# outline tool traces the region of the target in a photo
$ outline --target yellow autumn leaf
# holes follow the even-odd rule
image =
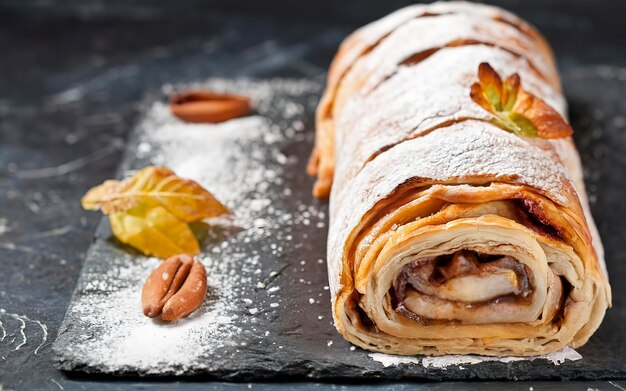
[[[101,209],[104,214],[128,210],[138,203],[143,203],[151,201],[156,201],[180,219],[187,222],[197,221],[206,218],[214,217],[230,213],[230,211],[201,186],[194,181],[180,178],[169,168],[150,166],[139,171],[132,177],[123,181],[107,180],[103,184],[90,189],[82,199],[82,204],[85,209],[93,210]]]
[[[141,207],[134,208],[126,212],[116,212],[109,215],[112,231],[118,240],[139,250],[143,253],[165,259],[173,255],[184,254],[195,255],[200,252],[200,247],[188,224],[178,219],[161,206],[157,206],[146,211]]]
[[[199,253],[200,247],[188,223],[231,213],[230,211],[198,183],[180,178],[171,169],[150,166],[141,170],[132,177],[122,181],[110,180],[89,190],[81,201],[83,207],[88,210],[100,210],[109,216],[113,233],[117,239],[124,243],[128,244],[146,254],[164,258],[183,253],[193,255]]]
[[[99,210],[104,200],[108,198],[112,195],[118,193],[121,189],[123,182],[115,180],[106,180],[103,184],[94,187],[89,190],[83,197],[81,201],[82,207],[87,210]]]

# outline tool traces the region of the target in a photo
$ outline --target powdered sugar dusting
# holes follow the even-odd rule
[[[501,178],[509,183],[528,185],[540,191],[550,198],[562,204],[567,204],[566,195],[571,183],[566,171],[550,153],[529,144],[521,138],[500,129],[488,123],[477,121],[464,121],[437,130],[424,136],[403,142],[384,152],[370,162],[354,177],[348,179],[342,187],[333,187],[331,197],[331,221],[329,235],[328,257],[331,292],[337,292],[340,286],[339,279],[343,247],[347,237],[365,214],[379,201],[394,191],[397,187],[413,178],[436,182],[468,183],[473,177],[483,181],[497,181]]]
[[[538,359],[543,359],[548,361],[555,365],[559,365],[563,363],[567,360],[572,361],[582,360],[582,356],[575,350],[568,347],[565,347],[559,351],[536,357],[519,357],[515,356],[497,357],[493,357],[474,355],[448,355],[433,357],[412,357],[391,355],[380,353],[371,353],[367,355],[373,360],[379,362],[385,367],[396,366],[400,364],[409,364],[420,365],[426,368],[435,368],[444,370],[451,366],[472,365],[488,362],[497,362],[508,363],[518,361],[532,361]]]
[[[160,264],[160,260],[153,258],[133,262],[131,257],[122,257],[119,268],[111,269],[102,275],[86,284],[85,289],[93,293],[81,297],[74,304],[72,310],[82,321],[103,331],[98,337],[85,341],[85,349],[81,353],[85,360],[100,362],[111,369],[127,366],[135,366],[146,369],[149,374],[151,368],[158,366],[177,366],[187,361],[193,361],[203,354],[207,354],[206,350],[197,349],[204,339],[221,340],[227,345],[232,338],[232,333],[239,331],[230,325],[233,315],[228,312],[229,303],[210,293],[205,303],[196,313],[174,324],[169,324],[147,318],[142,313],[140,300],[142,285],[152,270]],[[209,286],[216,286],[222,277],[213,278],[209,275]],[[211,351],[219,346],[207,345]]]
[[[369,90],[378,84],[396,70],[399,64],[416,54],[429,50],[444,47],[453,42],[464,41],[470,43],[480,42],[491,45],[502,47],[509,51],[526,58],[545,75],[554,77],[554,67],[546,61],[542,53],[537,51],[535,43],[527,36],[511,25],[492,19],[486,15],[468,14],[461,13],[442,15],[435,18],[416,18],[408,21],[394,30],[378,45],[366,55],[359,58],[341,82],[349,83],[353,75],[364,71],[368,73],[365,90]],[[421,39],[413,39],[417,35]]]
[[[373,360],[381,363],[385,367],[395,366],[401,364],[413,364],[420,365],[420,359],[416,357],[404,356],[390,355],[382,353],[371,353],[367,355]]]
[[[337,158],[334,181],[337,188],[342,188],[346,181],[354,176],[376,153],[387,149],[409,138],[416,137],[442,124],[467,118],[490,120],[492,115],[474,102],[469,95],[470,86],[475,82],[478,65],[486,61],[504,76],[516,71],[521,76],[524,88],[545,100],[563,114],[566,106],[562,96],[534,74],[525,61],[501,49],[480,45],[443,49],[416,65],[399,68],[394,76],[386,81],[370,94],[354,94],[337,115],[337,157],[349,156],[349,159]],[[395,102],[391,106],[385,102]]]
[[[283,306],[275,281],[289,264],[275,265],[283,252],[296,246],[290,227],[323,224],[325,214],[313,205],[301,205],[296,211],[288,209],[282,199],[292,194],[284,175],[289,167],[299,162],[300,156],[288,156],[283,152],[285,144],[305,140],[304,119],[316,102],[312,97],[307,104],[296,103],[294,96],[316,96],[320,88],[316,82],[279,80],[267,81],[239,81],[211,80],[192,88],[206,88],[216,91],[230,91],[250,96],[256,109],[253,115],[219,124],[186,124],[172,116],[167,105],[160,101],[151,104],[138,128],[138,137],[130,165],[134,169],[150,164],[168,166],[180,176],[197,181],[235,212],[234,217],[213,219],[194,228],[202,239],[203,254],[197,257],[207,269],[209,292],[203,305],[190,316],[172,324],[144,317],[141,307],[141,289],[147,277],[161,262],[155,258],[147,258],[122,250],[105,241],[98,241],[92,248],[60,336],[68,326],[89,331],[69,342],[76,360],[103,372],[126,371],[147,374],[177,374],[199,372],[212,368],[211,356],[235,357],[245,345],[264,345],[267,329],[258,327],[259,317],[274,319]],[[104,252],[107,262],[99,262],[98,252]],[[166,92],[183,88],[166,86]],[[168,279],[167,272],[159,277]]]

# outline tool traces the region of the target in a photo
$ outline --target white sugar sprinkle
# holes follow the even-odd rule
[[[131,368],[147,374],[169,371],[183,374],[191,368],[203,368],[207,358],[223,349],[233,349],[233,344],[243,347],[260,337],[269,335],[269,331],[241,327],[237,319],[242,313],[242,306],[253,306],[254,286],[264,289],[270,280],[258,280],[267,270],[262,264],[263,256],[251,252],[250,248],[270,247],[274,258],[288,249],[282,233],[291,225],[304,223],[274,204],[273,199],[289,192],[271,190],[285,187],[285,169],[297,160],[283,152],[284,143],[305,139],[305,134],[300,115],[310,109],[295,103],[288,95],[316,94],[319,90],[319,82],[276,80],[267,82],[214,80],[191,87],[222,91],[238,92],[251,97],[258,114],[217,124],[186,124],[173,117],[166,102],[156,102],[149,107],[139,127],[137,157],[147,164],[168,166],[183,178],[194,179],[235,212],[235,219],[211,219],[209,226],[221,232],[236,232],[225,239],[221,237],[207,244],[203,255],[197,258],[206,266],[210,293],[201,308],[188,317],[173,324],[167,324],[145,317],[141,309],[141,289],[148,275],[160,264],[160,260],[122,253],[111,261],[112,267],[104,273],[89,261],[86,266],[88,275],[69,310],[70,316],[78,321],[74,328],[94,330],[72,342],[72,352],[86,362],[97,363],[103,371]],[[291,118],[275,125],[265,114],[271,112],[273,117]],[[262,304],[258,302],[257,307],[247,309],[248,314],[257,315]],[[279,271],[271,271],[268,278],[279,279]],[[314,217],[320,213],[313,205],[310,212]],[[277,301],[268,305],[274,309],[280,305]],[[271,287],[268,292],[275,293],[279,287]],[[169,274],[163,273],[160,278],[169,279]],[[243,321],[253,323],[256,317]]]
[[[426,368],[431,367],[441,369],[445,369],[450,366],[467,365],[480,364],[478,363],[497,361],[505,363],[520,361],[532,361],[538,359],[544,359],[550,362],[554,365],[559,365],[567,360],[574,361],[582,359],[581,355],[573,349],[566,347],[559,351],[536,357],[518,357],[514,356],[500,357],[494,357],[474,355],[449,355],[429,357],[424,357],[420,358],[403,356],[391,355],[380,353],[371,353],[367,355],[373,360],[381,363],[384,367],[395,366],[401,364],[412,364],[421,365]]]

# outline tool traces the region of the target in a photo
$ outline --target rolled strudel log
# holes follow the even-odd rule
[[[330,224],[328,244],[328,269],[336,328],[347,340],[365,349],[396,354],[430,354],[537,355],[584,344],[599,326],[611,299],[601,242],[588,207],[579,156],[565,122],[566,107],[551,50],[540,34],[518,17],[492,6],[447,2],[407,7],[356,31],[342,45],[329,71],[327,88],[318,107],[316,141],[308,172],[318,176],[313,193],[320,198],[330,197]]]

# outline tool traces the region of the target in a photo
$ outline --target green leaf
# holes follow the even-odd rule
[[[495,116],[491,122],[502,129],[522,137],[558,138],[571,136],[573,132],[571,127],[556,110],[551,107],[544,101],[521,88],[520,77],[516,74],[510,75],[503,82],[497,72],[487,63],[480,63],[478,70],[478,77],[479,81],[471,86],[470,93],[470,99]]]
[[[519,129],[514,132],[519,136],[530,137],[538,137],[538,130],[530,120],[522,114],[514,112],[509,112],[509,118],[516,124]]]

